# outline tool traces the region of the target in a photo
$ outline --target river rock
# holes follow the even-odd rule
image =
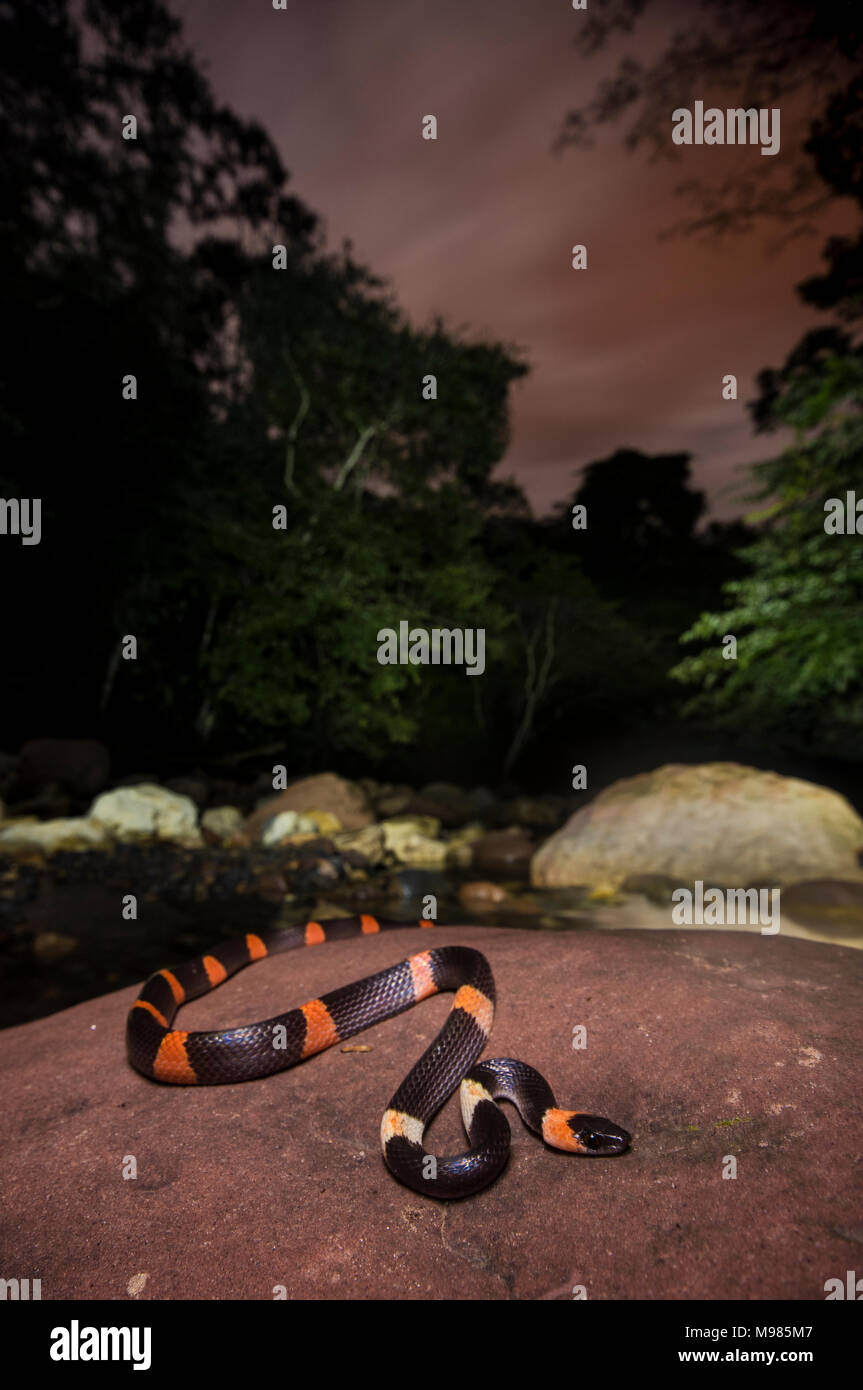
[[[628,874],[621,887],[622,892],[641,895],[657,906],[666,907],[670,910],[673,902],[672,894],[680,885],[672,878],[666,875],[652,873]]]
[[[825,878],[794,883],[782,891],[781,906],[783,916],[788,916],[815,932],[849,944],[863,944],[863,883]]]
[[[470,910],[480,912],[490,912],[508,902],[511,896],[505,888],[493,882],[473,881],[461,884],[457,894],[460,903]]]
[[[394,817],[406,812],[415,795],[413,788],[403,784],[385,784],[380,786],[372,799],[377,814],[383,819]]]
[[[317,837],[319,832],[315,821],[294,811],[282,811],[274,816],[264,825],[261,836],[261,840],[264,845],[278,845],[290,837],[301,836]]]
[[[26,820],[0,828],[0,850],[12,852],[22,850],[37,849],[48,855],[61,850],[82,851],[105,847],[111,842],[106,826],[91,818],[78,817],[45,821]]]
[[[333,835],[334,846],[341,852],[360,854],[372,867],[382,863],[385,856],[384,832],[380,825],[372,825],[358,831],[343,832]]]
[[[303,814],[319,811],[326,811],[338,820],[341,828],[347,831],[363,829],[374,822],[374,815],[367,797],[360,787],[332,773],[324,773],[300,780],[259,805],[247,819],[245,829],[252,839],[260,838],[264,824],[274,816],[287,810]]]
[[[312,809],[303,813],[303,818],[313,823],[319,834],[329,837],[343,831],[343,827],[337,816],[328,811]]]
[[[473,844],[473,865],[484,872],[515,877],[527,877],[535,847],[533,840],[519,829],[489,832]]]
[[[96,799],[90,809],[89,816],[101,825],[117,840],[126,841],[155,838],[189,844],[200,843],[197,807],[191,799],[154,784],[142,784],[134,787],[120,787],[104,793]]]
[[[653,771],[614,783],[568,820],[535,854],[530,871],[534,885],[552,887],[586,884],[614,890],[633,874],[663,874],[683,883],[702,881],[739,887],[752,883],[781,883],[824,875],[863,880],[857,857],[863,846],[863,821],[846,800],[836,792],[805,781],[730,763],[695,765],[668,764]]]
[[[520,797],[512,798],[501,803],[498,809],[498,821],[503,824],[511,823],[546,830],[558,826],[565,817],[567,802],[562,798],[554,796],[545,797]]]
[[[475,822],[464,826],[452,832],[448,837],[446,843],[446,861],[451,867],[464,868],[472,867],[473,859],[473,846],[484,837],[485,831],[481,824]]]
[[[407,817],[381,822],[384,839],[384,847],[398,862],[409,865],[432,868],[441,867],[446,863],[447,845],[434,837],[439,827],[439,822],[430,817]]]
[[[201,819],[201,826],[204,831],[209,832],[219,840],[228,839],[240,831],[243,824],[243,817],[239,809],[231,805],[210,808],[204,812]]]
[[[25,743],[19,752],[15,778],[15,800],[23,799],[50,785],[58,784],[76,797],[91,798],[107,783],[110,770],[110,760],[107,748],[100,741],[89,739],[36,739]]]
[[[422,816],[432,816],[449,829],[464,825],[474,813],[471,802],[463,790],[456,785],[444,782],[436,782],[427,785],[413,797],[408,808],[411,814]]]

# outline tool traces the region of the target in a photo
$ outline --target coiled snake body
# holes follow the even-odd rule
[[[469,1195],[488,1185],[505,1166],[510,1146],[510,1127],[497,1101],[505,1098],[516,1105],[526,1125],[553,1147],[580,1154],[611,1155],[625,1151],[632,1136],[609,1120],[582,1112],[560,1109],[546,1080],[527,1064],[511,1059],[478,1060],[491,1030],[496,990],[488,961],[479,951],[460,946],[444,946],[423,951],[398,964],[271,1019],[225,1031],[185,1032],[171,1028],[179,1006],[213,989],[248,963],[297,947],[406,927],[404,923],[381,921],[365,914],[362,918],[308,923],[303,927],[246,935],[183,965],[154,973],[145,983],[127,1018],[127,1052],[130,1063],[148,1078],[172,1084],[217,1084],[244,1081],[279,1072],[437,993],[455,990],[453,1006],[437,1037],[407,1075],[390,1102],[380,1127],[385,1163],[401,1182],[428,1197],[451,1199]],[[459,1083],[462,1117],[472,1148],[460,1156],[440,1157],[426,1153],[423,1144],[424,1129]]]

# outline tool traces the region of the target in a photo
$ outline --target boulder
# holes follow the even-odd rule
[[[0,828],[0,851],[13,851],[37,849],[48,855],[64,849],[79,851],[105,847],[110,843],[110,837],[104,825],[91,818],[78,817],[45,821],[25,820]]]
[[[406,817],[382,822],[381,827],[384,837],[384,847],[398,862],[419,867],[441,867],[446,863],[447,847],[445,843],[435,838],[440,824],[432,817]]]
[[[492,882],[478,881],[472,881],[460,884],[457,895],[460,903],[470,910],[484,913],[492,911],[506,903],[510,898],[508,891],[500,885]]]
[[[211,808],[205,811],[201,818],[201,829],[208,832],[220,840],[228,839],[241,830],[243,823],[243,817],[240,811],[233,805],[226,805]]]
[[[621,885],[622,892],[642,895],[655,905],[669,908],[669,914],[673,903],[672,894],[679,886],[674,879],[662,874],[643,873],[628,875]]]
[[[324,773],[300,780],[260,804],[247,819],[245,829],[252,839],[260,838],[265,823],[274,816],[285,811],[293,811],[302,814],[325,811],[337,819],[343,830],[360,830],[373,823],[374,816],[366,794],[356,785],[332,773]]]
[[[782,892],[782,913],[820,935],[829,935],[830,939],[843,941],[847,939],[849,944],[863,944],[863,883],[830,879],[816,879],[792,884]]]
[[[473,862],[473,846],[485,835],[484,828],[477,821],[459,828],[448,835],[446,843],[446,863],[452,867],[469,868]]]
[[[191,799],[154,784],[141,784],[134,787],[119,787],[103,794],[96,799],[90,809],[89,816],[105,828],[114,839],[130,842],[150,838],[192,843],[199,840],[197,807]]]
[[[446,827],[452,828],[465,824],[475,812],[472,804],[465,792],[456,785],[443,782],[436,782],[429,784],[412,797],[406,809],[413,815],[434,817]]]
[[[440,926],[364,937],[262,960],[179,1011],[179,1029],[215,1029],[265,1019],[435,945],[463,945],[482,950],[493,968],[498,999],[487,1055],[522,1058],[546,1075],[560,1104],[608,1116],[633,1133],[632,1150],[617,1158],[578,1157],[549,1150],[505,1107],[512,1130],[512,1155],[495,1183],[469,1200],[439,1205],[401,1186],[384,1166],[378,1134],[388,1099],[450,1013],[452,995],[433,998],[349,1040],[372,1051],[345,1053],[339,1044],[280,1075],[228,1087],[178,1087],[151,1083],[128,1066],[123,1045],[123,1024],[138,984],[4,1032],[0,1066],[5,1118],[0,1132],[4,1250],[14,1252],[14,1270],[42,1280],[42,1300],[121,1300],[145,1280],[144,1300],[272,1299],[277,1284],[294,1300],[572,1300],[579,1285],[592,1300],[824,1300],[826,1280],[860,1268],[859,1135],[863,954],[810,941],[699,931],[558,933]],[[440,1155],[466,1148],[456,1096],[435,1121],[428,1147]],[[738,1181],[722,1181],[731,1154],[737,1159]],[[575,1025],[586,1028],[587,1048],[573,1049]],[[135,1156],[135,1175],[123,1180],[125,1155]]]
[[[412,801],[415,794],[411,787],[403,785],[383,787],[374,798],[374,804],[377,814],[382,818],[392,817],[406,812]]]
[[[318,833],[318,827],[314,821],[294,811],[281,811],[265,823],[261,836],[261,840],[264,845],[276,845],[293,836],[307,836],[316,837]]]
[[[337,833],[333,838],[334,844],[338,851],[361,855],[370,865],[376,866],[382,863],[385,855],[384,833],[380,825],[371,825],[361,830]]]
[[[90,799],[107,784],[110,770],[110,758],[107,748],[99,741],[88,739],[35,739],[24,744],[19,753],[15,778],[15,800],[21,800],[50,785],[58,785],[76,797]]]
[[[473,866],[485,872],[514,877],[528,877],[535,846],[533,840],[524,832],[517,828],[510,830],[487,833],[473,844]]]
[[[718,885],[743,886],[755,883],[783,884],[806,877],[830,876],[863,880],[857,856],[863,847],[863,820],[840,794],[812,783],[731,763],[694,765],[671,764],[612,784],[575,815],[534,854],[530,873],[535,886],[557,887],[584,884],[613,891],[634,874],[663,874],[683,884],[699,879]]]
[[[498,809],[498,816],[501,823],[505,824],[510,823],[546,830],[560,825],[566,814],[566,803],[561,797],[549,796],[547,797],[517,797],[502,802]]]
[[[311,809],[303,813],[303,818],[312,823],[321,835],[330,837],[343,831],[343,827],[337,816],[328,811],[316,809]]]

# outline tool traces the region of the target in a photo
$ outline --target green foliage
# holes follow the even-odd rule
[[[489,566],[463,544],[470,523],[463,517],[447,529],[435,523],[432,509],[362,497],[353,500],[330,494],[317,499],[313,516],[301,501],[294,506],[289,531],[267,531],[268,521],[244,537],[242,567],[231,567],[229,552],[217,570],[222,576],[222,616],[203,666],[210,705],[237,732],[269,729],[286,734],[286,742],[311,737],[316,744],[375,761],[416,738],[428,672],[413,666],[379,665],[377,632],[407,619],[414,626],[482,626],[501,616],[490,596],[495,577]],[[454,499],[443,496],[438,502],[456,515]],[[438,531],[434,557],[429,554],[430,531]],[[215,535],[231,544],[230,533]]]
[[[778,379],[770,380],[770,423],[794,429],[794,443],[777,458],[756,465],[761,497],[774,499],[770,518],[760,539],[740,553],[752,573],[725,586],[729,609],[703,614],[681,640],[713,643],[679,663],[670,673],[677,680],[702,687],[687,709],[713,715],[722,726],[758,732],[793,747],[850,757],[863,757],[863,548],[859,535],[835,535],[825,532],[825,504],[830,497],[844,501],[849,490],[863,497],[863,357],[846,343],[844,352],[797,350]],[[737,637],[737,661],[725,660],[718,644],[727,633]]]

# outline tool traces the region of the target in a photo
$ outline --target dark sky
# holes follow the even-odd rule
[[[625,122],[602,128],[592,150],[550,151],[565,112],[593,95],[598,80],[615,69],[627,40],[585,62],[571,45],[580,17],[564,0],[295,0],[286,11],[273,11],[267,0],[171,0],[219,100],[265,125],[291,173],[293,191],[324,218],[331,247],[350,237],[357,257],[392,282],[400,303],[417,325],[440,313],[451,327],[521,346],[533,370],[513,391],[512,444],[499,473],[515,475],[539,513],[573,491],[581,467],[625,445],[652,452],[691,451],[694,483],[707,490],[714,516],[739,515],[740,465],[776,451],[773,439],[753,436],[745,407],[760,367],[779,364],[804,330],[822,319],[798,301],[793,286],[817,269],[826,232],[852,227],[851,207],[834,209],[810,235],[775,251],[775,228],[720,242],[678,237],[660,242],[658,233],[692,209],[671,191],[685,176],[712,176],[722,159],[767,164],[759,149],[687,148],[679,164],[651,163],[647,152],[625,150]],[[676,12],[668,6],[637,32],[637,56],[665,47]],[[739,402],[722,402],[719,382],[726,371],[739,376]],[[588,271],[571,270],[569,248],[578,241],[588,246]],[[421,118],[429,112],[438,117],[438,142],[420,139]],[[781,160],[793,154],[791,116],[783,109]],[[708,89],[701,95],[722,105],[723,95]]]

